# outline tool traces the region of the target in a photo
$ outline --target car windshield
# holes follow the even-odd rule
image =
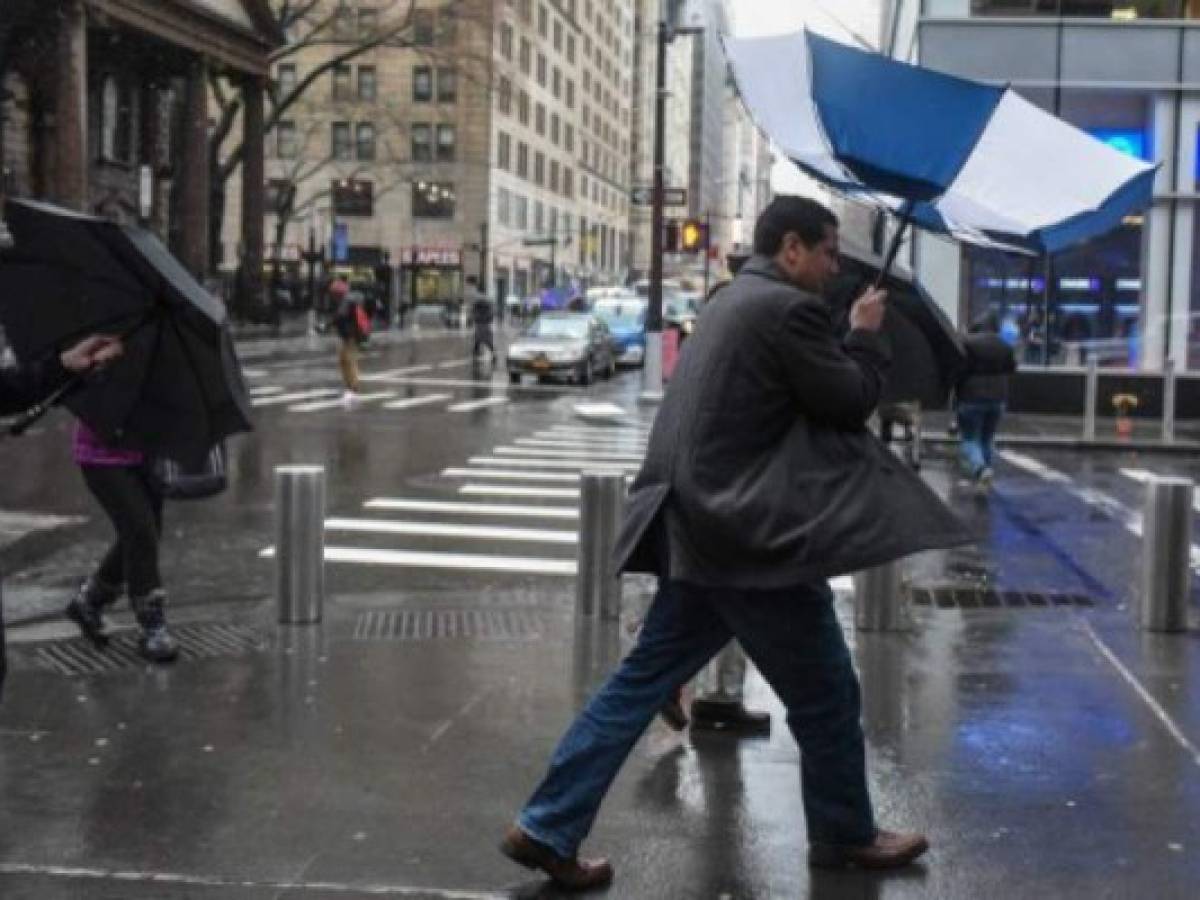
[[[597,304],[593,312],[611,328],[632,329],[642,326],[645,320],[646,310],[646,304],[638,300],[633,300],[623,303],[617,303],[610,301]]]
[[[585,339],[587,335],[588,322],[586,318],[580,317],[561,317],[543,316],[535,321],[525,332],[525,336],[540,338],[562,338]]]

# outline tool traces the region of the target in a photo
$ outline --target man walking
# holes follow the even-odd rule
[[[605,885],[614,875],[608,860],[581,860],[577,855],[609,786],[635,743],[668,697],[735,637],[788,709],[788,723],[801,749],[801,780],[811,866],[893,867],[908,864],[928,848],[924,836],[879,830],[867,788],[858,683],[825,578],[966,539],[961,524],[912,471],[898,465],[864,426],[878,399],[889,356],[878,335],[885,309],[885,294],[870,289],[852,306],[849,335],[839,344],[820,289],[837,270],[837,220],[825,207],[805,198],[782,196],[774,199],[755,224],[754,255],[729,287],[702,310],[696,333],[685,346],[650,437],[648,454],[630,494],[616,555],[619,570],[657,573],[660,586],[633,650],[575,720],[555,751],[548,772],[506,835],[500,849],[520,864],[545,871],[561,887],[579,891]]]

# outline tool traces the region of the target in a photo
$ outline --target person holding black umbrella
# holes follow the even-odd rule
[[[52,355],[41,362],[14,369],[0,369],[0,414],[7,415],[24,410],[60,387],[76,375],[84,374],[104,365],[120,356],[123,351],[122,343],[114,337],[95,335],[78,342],[64,352]],[[0,691],[2,689],[6,671],[3,615],[0,607]]]

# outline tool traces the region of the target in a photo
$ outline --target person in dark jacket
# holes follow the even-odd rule
[[[81,374],[108,363],[120,356],[123,351],[122,343],[115,337],[98,335],[84,339],[67,350],[42,362],[15,369],[0,369],[0,415],[9,415],[33,406],[66,382],[74,374]],[[2,691],[6,670],[3,614],[0,606],[0,691]]]
[[[960,461],[968,477],[980,487],[986,489],[992,483],[994,439],[1006,405],[1009,377],[1016,368],[1015,354],[1012,348],[1000,335],[999,321],[989,313],[973,324],[964,340],[968,355],[967,375],[961,380],[956,389],[956,417],[960,434]]]
[[[544,870],[559,886],[580,891],[609,883],[614,871],[607,860],[580,860],[577,854],[609,787],[636,741],[678,685],[687,682],[735,636],[786,707],[788,725],[801,748],[801,782],[811,865],[890,867],[908,864],[928,848],[924,836],[879,830],[868,791],[858,682],[825,578],[873,566],[925,549],[957,545],[970,539],[963,525],[910,469],[899,465],[866,427],[880,393],[889,356],[878,334],[886,307],[884,293],[870,289],[852,306],[849,334],[840,342],[834,335],[832,314],[819,292],[838,267],[837,219],[818,202],[782,195],[771,202],[755,224],[754,254],[727,288],[702,309],[694,336],[685,345],[650,434],[647,457],[631,488],[615,552],[615,569],[658,574],[658,590],[634,648],[571,725],[553,754],[549,770],[502,840],[501,851],[522,865]]]
[[[482,350],[486,347],[493,361],[495,357],[495,350],[492,323],[493,323],[493,308],[489,298],[475,287],[471,287],[468,294],[471,304],[471,312],[474,332],[473,336],[472,357],[480,357]]]

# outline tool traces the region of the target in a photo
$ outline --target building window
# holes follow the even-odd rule
[[[555,160],[551,160],[549,170],[549,187],[551,191],[557,193],[559,189],[559,180],[560,166],[559,162]]]
[[[574,129],[572,124],[566,123],[564,126],[564,147],[569,152],[574,152]]]
[[[433,12],[429,10],[414,10],[411,14],[412,43],[414,46],[425,47],[432,46],[434,41],[434,25]]]
[[[450,103],[457,101],[457,86],[456,69],[442,67],[437,69],[437,87],[438,101]]]
[[[331,192],[333,211],[336,216],[355,217],[373,217],[373,183],[368,181],[339,179],[331,182]]]
[[[433,95],[433,79],[432,68],[428,66],[413,67],[412,85],[413,97],[414,102],[431,102]]]
[[[550,118],[550,136],[551,140],[556,146],[559,144],[560,136],[560,119],[557,113],[553,113]]]
[[[548,11],[545,6],[539,4],[538,11],[538,21],[537,26],[539,35],[544,38],[548,37]]]
[[[500,25],[499,38],[500,51],[503,58],[511,62],[513,58],[513,44],[514,32],[511,24],[505,22]]]
[[[278,67],[277,76],[277,93],[279,98],[286,98],[295,90],[297,83],[297,69],[295,64],[283,64]]]
[[[100,158],[106,162],[131,163],[133,159],[133,112],[134,96],[129,84],[110,75],[104,78],[101,90],[100,117]]]
[[[374,102],[377,97],[377,81],[376,70],[374,66],[360,66],[358,70],[358,99],[363,102]]]
[[[546,107],[540,102],[535,105],[535,129],[538,134],[544,136],[546,131]]]
[[[532,61],[532,47],[530,41],[526,38],[522,37],[520,42],[519,53],[519,66],[522,72],[527,75],[531,73]]]
[[[547,60],[544,54],[539,52],[537,55],[536,76],[537,82],[540,86],[545,87],[547,83]]]
[[[288,179],[271,179],[267,181],[264,199],[264,204],[267,211],[280,215],[284,213],[289,205],[294,201],[295,193],[295,183]]]
[[[541,201],[536,201],[534,205],[534,220],[533,225],[535,233],[542,234],[545,230],[545,207]]]
[[[574,109],[575,103],[575,93],[573,80],[567,78],[566,83],[566,104],[569,109]]]
[[[457,33],[457,20],[454,7],[448,5],[443,7],[438,11],[437,24],[436,43],[441,46],[452,46],[456,43]]]
[[[497,164],[499,168],[506,171],[510,170],[511,164],[511,138],[507,133],[499,132],[497,143]]]
[[[332,155],[335,160],[346,161],[353,159],[353,148],[349,123],[343,122],[333,122],[331,128]]]
[[[347,5],[342,5],[335,11],[334,22],[334,39],[340,41],[353,41],[356,36],[356,23],[355,10]]]
[[[573,170],[569,167],[564,166],[562,176],[563,196],[569,198],[573,198],[574,194],[574,175]]]
[[[378,10],[374,9],[359,9],[358,22],[360,38],[369,38],[375,36],[379,21]]]
[[[506,226],[510,225],[511,215],[511,192],[506,188],[501,187],[498,191],[497,216],[500,224]]]
[[[411,140],[411,159],[415,162],[427,162],[432,161],[432,129],[430,125],[425,123],[413,123],[410,130]]]
[[[437,161],[442,162],[451,162],[455,160],[456,154],[456,129],[454,125],[448,124],[438,124],[437,129]]]
[[[356,128],[357,159],[361,161],[373,161],[376,157],[376,129],[372,123],[359,123]]]
[[[573,35],[567,35],[566,42],[566,54],[569,63],[574,63],[576,54],[575,45],[575,39]]]
[[[560,52],[562,51],[563,38],[563,29],[561,21],[556,18],[553,24],[553,44],[555,51]]]
[[[511,114],[512,94],[512,83],[507,77],[501,76],[498,83],[497,98],[498,108],[501,113],[507,115]]]
[[[518,115],[518,121],[523,125],[528,126],[529,122],[529,109],[530,103],[528,94],[522,90],[518,95],[517,107]]]
[[[545,156],[543,152],[537,151],[534,158],[534,181],[538,186],[543,186],[545,182]]]
[[[561,98],[562,86],[562,75],[561,71],[558,67],[554,67],[552,74],[552,90],[553,96],[557,99]]]
[[[439,219],[453,219],[455,212],[455,193],[453,184],[448,182],[435,182],[417,181],[412,186],[412,218]]]
[[[528,144],[519,141],[517,149],[517,165],[516,174],[520,177],[528,179],[529,169],[529,159]]]
[[[295,121],[286,120],[276,123],[276,156],[281,159],[294,159],[298,154],[297,134]]]
[[[517,229],[524,231],[528,229],[528,201],[526,197],[518,194],[515,198],[515,225]]]

